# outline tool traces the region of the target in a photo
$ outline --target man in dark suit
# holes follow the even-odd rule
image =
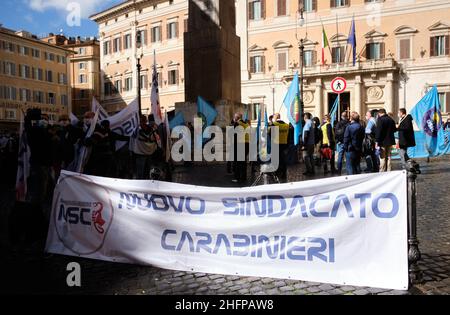
[[[391,159],[392,153],[392,148],[396,143],[395,138],[396,126],[395,122],[387,113],[385,109],[380,109],[379,113],[379,117],[377,122],[376,135],[376,148],[380,150],[380,172],[388,172],[392,171]]]
[[[399,110],[398,116],[400,120],[397,126],[397,130],[399,134],[399,145],[400,149],[399,152],[403,168],[406,168],[406,162],[410,159],[407,153],[408,148],[416,146],[414,130],[413,123],[413,119],[411,115],[407,114],[407,110],[403,108]]]

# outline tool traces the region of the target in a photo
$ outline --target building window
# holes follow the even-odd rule
[[[19,65],[19,75],[23,78],[31,78],[31,68],[29,66],[25,65]]]
[[[79,77],[79,83],[82,84],[87,83],[87,78],[85,74],[80,74]]]
[[[20,48],[19,50],[21,55],[29,55],[29,48],[24,46],[19,46]]]
[[[82,62],[80,62],[79,65],[79,69],[82,70],[86,69],[86,63]]]
[[[67,106],[68,104],[68,99],[67,95],[61,95],[60,98],[60,102],[62,106]]]
[[[110,54],[111,50],[111,42],[109,41],[105,41],[103,45],[103,54],[106,55]]]
[[[37,80],[43,81],[44,80],[43,75],[43,69],[37,68],[35,68],[35,71],[34,78]]]
[[[82,47],[81,49],[80,47],[78,51],[80,55],[85,55],[86,53],[86,48]]]
[[[250,1],[249,2],[249,20],[257,20],[264,19],[265,17],[265,0],[252,0]]]
[[[370,44],[366,44],[366,59],[369,60],[375,60],[384,59],[384,54],[385,56],[384,49],[384,43],[368,43]]]
[[[120,38],[115,38],[113,41],[113,49],[114,53],[116,53],[120,51],[121,49],[121,42]]]
[[[7,75],[14,76],[16,75],[16,65],[14,63],[8,62],[3,62],[3,73]]]
[[[112,95],[113,87],[112,88],[112,84],[111,82],[108,82],[104,83],[104,92],[105,96],[109,96]]]
[[[122,89],[122,82],[121,80],[117,80],[114,82],[115,92],[117,94],[121,93]]]
[[[8,120],[16,120],[16,112],[15,110],[7,109],[5,111],[5,119]]]
[[[126,34],[124,37],[124,49],[131,49],[132,47],[132,45],[131,34]]]
[[[158,72],[157,75],[157,79],[158,87],[161,88],[163,87],[163,76],[162,72]]]
[[[286,16],[287,14],[287,1],[285,0],[277,0],[277,16]]]
[[[125,91],[131,91],[133,87],[132,86],[132,78],[126,78],[125,81]]]
[[[147,75],[141,75],[140,78],[140,88],[143,89],[147,89],[148,80],[147,79]]]
[[[140,48],[141,46],[145,46],[147,43],[147,31],[145,30],[138,30],[137,32],[137,36],[136,41],[138,45],[137,47]]]
[[[40,58],[40,50],[36,49],[32,49],[32,57],[36,58]]]
[[[178,22],[172,22],[167,24],[167,39],[173,39],[178,37]]]
[[[252,103],[251,118],[252,121],[254,121],[258,120],[258,113],[260,113],[261,109],[262,103]]]
[[[151,39],[152,43],[159,42],[161,41],[161,26],[154,26],[156,27],[152,27],[151,32]]]
[[[338,8],[348,6],[350,1],[348,0],[331,0],[331,8]]]
[[[332,50],[332,63],[336,64],[337,63],[343,63],[345,60],[345,47],[333,47]]]
[[[49,92],[47,95],[47,104],[55,105],[56,104],[55,93]]]
[[[401,39],[398,41],[399,45],[399,55],[400,59],[404,60],[405,59],[411,59],[411,39],[407,38],[408,39]]]
[[[45,60],[50,61],[55,61],[55,54],[51,53],[49,53],[45,52]]]
[[[317,10],[317,0],[302,0],[303,2],[304,13],[305,12],[312,12]]]
[[[25,102],[31,102],[31,90],[27,89],[20,89],[19,92],[20,97],[20,101]]]
[[[50,70],[46,70],[46,81],[49,82],[53,82],[53,72]]]
[[[304,52],[304,66],[307,67],[311,67],[315,65],[316,61],[316,51],[312,50],[307,50],[305,51]]]
[[[430,55],[431,57],[444,56],[448,56],[449,54],[449,44],[450,46],[449,39],[449,35],[444,35],[446,36],[435,36],[431,37],[430,42],[431,40],[430,47]]]
[[[450,111],[450,92],[440,92],[439,94],[439,98],[441,110],[442,113],[449,113]]]
[[[278,52],[277,55],[277,72],[283,72],[287,70],[288,60],[288,53],[286,52]]]
[[[171,85],[177,85],[178,83],[178,70],[171,70],[169,71],[168,72],[168,84]]]
[[[41,91],[34,91],[33,94],[33,99],[35,103],[44,103],[44,93]]]
[[[253,73],[260,73],[264,72],[265,64],[265,60],[264,56],[252,56],[254,57],[250,57],[250,72]]]
[[[61,73],[59,74],[58,83],[61,84],[67,84],[67,75],[63,73]]]

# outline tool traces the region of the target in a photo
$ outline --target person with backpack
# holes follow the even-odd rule
[[[376,154],[375,145],[375,141],[376,121],[371,111],[366,112],[366,118],[367,124],[365,130],[365,137],[363,145],[363,152],[366,162],[367,167],[365,171],[367,173],[371,173],[371,172],[375,173],[379,171],[379,162],[378,158]]]
[[[362,149],[363,142],[365,135],[364,127],[360,124],[360,115],[356,112],[352,112],[351,117],[351,123],[347,127],[344,136],[344,149],[346,153],[346,162],[347,174],[350,175],[360,174],[361,172],[360,163],[362,155]]]
[[[335,129],[335,138],[337,145],[338,158],[337,167],[337,172],[340,176],[342,172],[344,154],[345,154],[343,143],[344,143],[344,139],[345,131],[347,127],[349,124],[347,112],[343,112],[341,116],[341,120],[336,124]]]

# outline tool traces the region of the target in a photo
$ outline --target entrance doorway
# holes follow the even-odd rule
[[[347,114],[350,115],[351,108],[350,101],[350,92],[347,92],[340,94],[340,105],[337,113],[336,114],[336,120],[338,121],[340,118],[341,113],[342,113],[347,110]],[[327,113],[330,113],[336,100],[338,96],[338,94],[332,93],[328,93],[328,109]]]

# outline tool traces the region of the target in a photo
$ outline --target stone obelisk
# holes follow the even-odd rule
[[[185,102],[196,102],[198,95],[215,104],[240,104],[241,98],[240,55],[240,40],[236,33],[236,15],[235,0],[189,0],[189,9],[188,32],[184,33],[185,73]]]

